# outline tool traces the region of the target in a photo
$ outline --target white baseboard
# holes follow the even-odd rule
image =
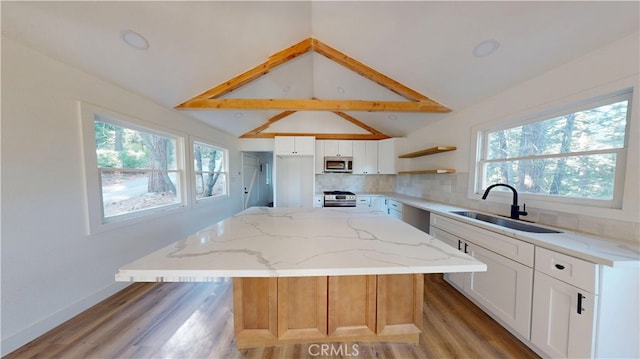
[[[132,284],[133,283],[124,283],[116,282],[89,296],[74,303],[42,320],[7,337],[3,337],[0,343],[0,355],[3,356],[17,349],[50,330],[79,314],[94,305]]]

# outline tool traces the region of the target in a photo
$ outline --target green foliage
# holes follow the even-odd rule
[[[150,158],[149,151],[142,138],[141,132],[99,121],[95,121],[96,152],[98,161],[98,167],[117,168],[127,168],[132,169],[148,167]]]
[[[614,190],[616,163],[616,149],[624,148],[627,121],[628,101],[625,100],[544,120],[487,133],[486,154],[487,164],[485,170],[485,184],[502,182],[515,186],[519,191],[573,197],[600,199],[612,199]]]
[[[118,157],[118,152],[113,150],[101,149],[96,149],[97,159],[97,163],[98,167],[107,168],[119,168],[121,163],[120,159]]]
[[[135,169],[140,168],[144,168],[148,166],[149,160],[149,154],[143,151],[123,150],[118,153],[118,156],[120,163],[121,168]]]

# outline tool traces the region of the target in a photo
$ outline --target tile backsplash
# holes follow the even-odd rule
[[[432,201],[490,213],[508,215],[509,209],[504,204],[491,202],[480,201],[467,198],[468,173],[440,174],[367,175],[336,174],[317,174],[315,178],[316,184],[316,192],[320,193],[324,191],[341,190],[359,193],[378,193],[393,192],[404,195],[422,198]],[[563,228],[570,230],[612,239],[633,242],[634,246],[640,246],[640,225],[636,223],[536,208],[528,205],[527,210],[528,214],[527,219],[537,223]]]
[[[336,173],[328,174],[317,174],[315,178],[316,192],[320,193],[324,191],[331,191],[338,190],[349,191],[357,193],[368,192],[372,193],[387,192],[394,192],[396,175],[360,175]]]
[[[508,215],[509,208],[505,208],[504,204],[474,200],[467,197],[467,189],[469,177],[469,173],[458,173],[454,174],[406,174],[394,176],[394,185],[391,191],[400,194],[423,198],[427,200],[444,203],[475,210],[498,214]],[[636,223],[562,212],[535,208],[527,205],[528,219],[541,224],[559,227],[574,231],[595,235],[600,237],[633,242],[636,247],[640,244],[640,225]]]

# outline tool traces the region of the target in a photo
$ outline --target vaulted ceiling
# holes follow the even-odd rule
[[[638,30],[639,22],[639,2],[484,2],[478,1],[426,2],[366,2],[293,1],[157,2],[2,2],[2,35],[17,40],[46,54],[172,108],[259,65],[274,54],[308,38],[315,38],[407,87],[455,111],[471,105]],[[409,101],[405,97],[311,50],[300,55],[219,98],[356,100],[369,101]],[[235,136],[240,136],[264,125],[283,113],[283,109],[234,107],[211,111],[184,109],[185,114]],[[341,113],[389,136],[403,136],[434,121],[445,119],[447,112],[366,111],[349,109]],[[315,132],[333,132],[345,119],[332,111],[297,112],[271,125],[273,131],[292,132],[305,121],[313,121],[318,128]],[[141,34],[150,42],[147,50],[135,50],[121,40],[122,31],[129,29]],[[493,55],[475,58],[472,51],[476,45],[491,38],[501,44]],[[351,122],[353,133],[367,133],[362,127]]]

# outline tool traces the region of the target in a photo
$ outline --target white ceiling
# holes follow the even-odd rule
[[[2,2],[2,35],[12,38],[53,57],[147,97],[160,104],[172,107],[265,61],[270,55],[309,37],[314,37],[455,111],[464,108],[615,40],[639,30],[639,2],[586,1],[550,2],[415,1],[405,2],[260,1],[256,2],[225,1],[131,2]],[[320,55],[310,53],[281,66],[252,83],[226,97],[398,100],[398,96],[341,67]],[[349,112],[352,116],[391,136],[403,136],[433,121],[445,118],[447,114],[368,112]],[[260,125],[280,111],[183,111],[221,130],[238,136]],[[150,47],[143,51],[128,47],[120,38],[121,31],[128,29],[138,32],[148,39]],[[485,39],[496,39],[501,43],[497,52],[485,59],[472,56],[473,47]]]

